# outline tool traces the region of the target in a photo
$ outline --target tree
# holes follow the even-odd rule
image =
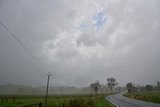
[[[138,90],[138,88],[132,83],[127,83],[126,86],[126,88],[128,92],[129,93],[133,92],[137,92]]]
[[[112,93],[113,93],[113,88],[119,83],[117,83],[115,78],[111,77],[113,78],[108,78],[107,81],[108,81],[108,85]]]
[[[153,90],[153,86],[151,85],[146,85],[145,88],[148,92],[149,91]]]
[[[130,93],[132,92],[133,84],[132,83],[128,83],[126,84],[126,88],[129,94]]]
[[[98,91],[101,86],[99,82],[100,81],[96,81],[96,82],[91,84],[91,88],[94,89],[95,93],[96,95]]]

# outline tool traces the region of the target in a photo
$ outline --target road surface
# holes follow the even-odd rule
[[[110,102],[118,107],[160,107],[160,104],[148,102],[144,101],[138,100],[133,99],[122,96],[122,93],[119,94],[111,95],[107,97],[107,100],[110,101]]]

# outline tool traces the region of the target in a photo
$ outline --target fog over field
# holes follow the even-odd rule
[[[87,86],[96,80],[99,80],[102,84],[107,84],[107,78],[114,77],[120,85],[125,86],[127,82],[133,82],[140,85],[149,84],[156,85],[156,81],[160,81],[160,0],[0,0],[0,76],[0,85],[9,84],[16,84],[38,86],[46,85],[47,78],[46,75],[49,72],[53,73],[50,82],[51,86],[63,85],[68,86]],[[31,53],[31,54],[5,29],[7,28]]]

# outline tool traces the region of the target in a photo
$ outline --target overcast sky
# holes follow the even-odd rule
[[[41,85],[46,85],[47,76],[46,76],[47,72],[51,72],[53,75],[50,81],[52,86],[60,85],[79,86],[86,86],[98,79],[101,83],[106,84],[109,77],[114,77],[120,85],[124,85],[128,82],[133,82],[140,85],[149,84],[156,85],[156,81],[160,80],[160,0],[0,0],[0,21],[4,23],[7,27],[32,53],[41,62],[42,66],[15,40],[0,23],[0,85],[5,84],[17,84],[38,86]]]

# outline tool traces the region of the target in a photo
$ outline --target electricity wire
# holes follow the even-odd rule
[[[25,46],[23,42],[18,39],[15,35],[15,34],[12,33],[4,23],[4,21],[3,23],[0,19],[0,23],[6,30],[10,35],[11,36],[25,49],[26,52],[27,50],[28,54],[30,54],[35,61],[44,69],[48,71],[44,65],[36,58],[38,57],[35,57],[31,51]]]

